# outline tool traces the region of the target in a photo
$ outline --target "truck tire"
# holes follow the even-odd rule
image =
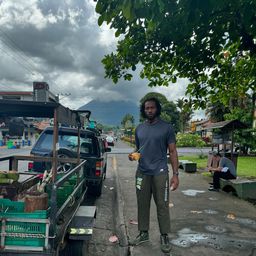
[[[76,153],[65,148],[60,148],[57,153],[59,158],[77,158],[77,153]],[[76,164],[68,163],[59,163],[57,167],[58,172],[67,172],[76,166],[74,165]],[[53,154],[51,151],[50,156],[54,155]]]
[[[105,180],[106,178],[106,176],[107,164],[104,169],[104,175],[103,173],[104,177],[103,179]]]
[[[100,184],[96,185],[94,189],[95,191],[95,195],[96,197],[100,197],[102,193],[103,181],[101,181]]]
[[[78,256],[84,256],[88,255],[88,245],[87,241],[79,240],[68,240],[66,245],[64,249],[59,251],[59,256],[73,256],[71,255]]]
[[[90,195],[94,196],[95,197],[100,197],[102,193],[103,182],[101,179],[101,182],[99,184],[95,185],[90,185],[89,187],[89,191]]]

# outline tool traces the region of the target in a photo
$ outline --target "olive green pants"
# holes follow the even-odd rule
[[[136,171],[136,190],[138,210],[138,231],[149,231],[150,210],[150,206],[152,194],[157,208],[157,215],[160,232],[162,234],[166,234],[170,233],[170,225],[169,202],[169,177],[168,173],[160,175],[153,176],[147,175],[143,175],[140,171]]]

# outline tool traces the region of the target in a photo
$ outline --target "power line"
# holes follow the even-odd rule
[[[16,55],[16,60],[13,54],[8,53],[5,49],[1,48],[0,49],[4,52],[16,62],[23,66],[26,70],[34,76],[36,76],[35,75],[34,71],[38,73],[40,75],[44,77],[45,77],[41,72],[37,71],[36,64],[31,60],[29,58],[24,52],[22,48],[4,31],[0,28],[0,32],[1,32],[5,39],[4,41],[2,37],[2,41],[10,50],[14,51],[17,56]],[[48,78],[50,83],[54,84],[57,89],[57,90],[62,91],[62,88],[53,81],[52,79]],[[52,93],[54,91],[56,91],[53,93],[57,95],[59,93],[52,88],[51,89]],[[18,55],[18,59],[17,57]]]
[[[34,75],[33,71],[30,70],[30,69],[17,59],[11,54],[9,53],[4,49],[0,47],[0,51],[1,49],[3,53],[4,53],[10,57],[17,63],[23,66],[23,68],[24,68],[30,73],[33,75]]]
[[[32,60],[30,63],[30,59],[26,58],[28,57],[27,55],[23,53],[23,51],[15,41],[4,31],[0,28],[0,32],[2,33],[2,36],[4,36],[5,40],[2,39],[2,40],[8,47],[13,49],[14,51],[15,49],[15,53],[21,57],[19,58],[22,58],[30,68],[35,69],[35,64]]]

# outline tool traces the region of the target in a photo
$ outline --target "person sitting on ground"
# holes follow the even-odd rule
[[[219,166],[217,167],[208,167],[208,171],[213,172],[213,181],[212,186],[207,190],[212,191],[219,191],[220,187],[220,178],[226,179],[227,180],[232,179],[236,179],[237,174],[236,173],[236,169],[234,163],[229,159],[223,156],[223,157],[219,154],[221,153],[214,152],[213,155],[213,161],[215,161],[219,162]]]

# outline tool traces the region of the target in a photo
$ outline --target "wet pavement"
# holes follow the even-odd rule
[[[172,232],[170,235],[170,241],[172,245],[172,251],[169,255],[182,256],[186,255],[193,256],[203,256],[207,255],[212,256],[256,256],[256,207],[250,203],[224,192],[208,192],[208,184],[211,180],[200,173],[185,173],[181,170],[180,179],[180,186],[178,190],[170,193],[170,208]],[[122,208],[125,230],[128,237],[127,239],[131,239],[138,234],[137,227],[137,211],[134,180],[136,166],[136,162],[130,162],[125,154],[117,154],[112,156],[116,162],[120,193],[123,200]],[[152,199],[151,210],[151,215],[150,242],[134,247],[128,247],[130,255],[138,256],[145,255],[150,256],[167,255],[160,251],[159,232],[155,206]]]
[[[180,186],[178,190],[171,193],[169,205],[170,206],[172,232],[170,235],[170,241],[172,245],[172,250],[170,254],[163,254],[160,250],[160,237],[154,202],[152,200],[151,215],[150,242],[141,245],[136,247],[128,246],[128,240],[133,238],[138,234],[137,227],[137,211],[135,191],[135,176],[136,162],[130,162],[126,156],[132,149],[122,142],[118,142],[108,160],[107,178],[104,183],[103,192],[102,196],[95,200],[87,201],[87,204],[97,205],[97,216],[92,240],[89,243],[89,255],[95,256],[99,255],[112,256],[122,256],[126,255],[139,256],[160,256],[164,255],[185,256],[256,256],[256,206],[245,201],[223,192],[208,192],[208,184],[211,180],[200,173],[185,173],[181,170],[180,179]],[[110,243],[109,238],[116,234],[120,242],[114,243]],[[8,150],[0,150],[3,155],[11,152]],[[15,154],[20,154],[22,150],[15,150]],[[186,154],[185,149],[179,152]]]

